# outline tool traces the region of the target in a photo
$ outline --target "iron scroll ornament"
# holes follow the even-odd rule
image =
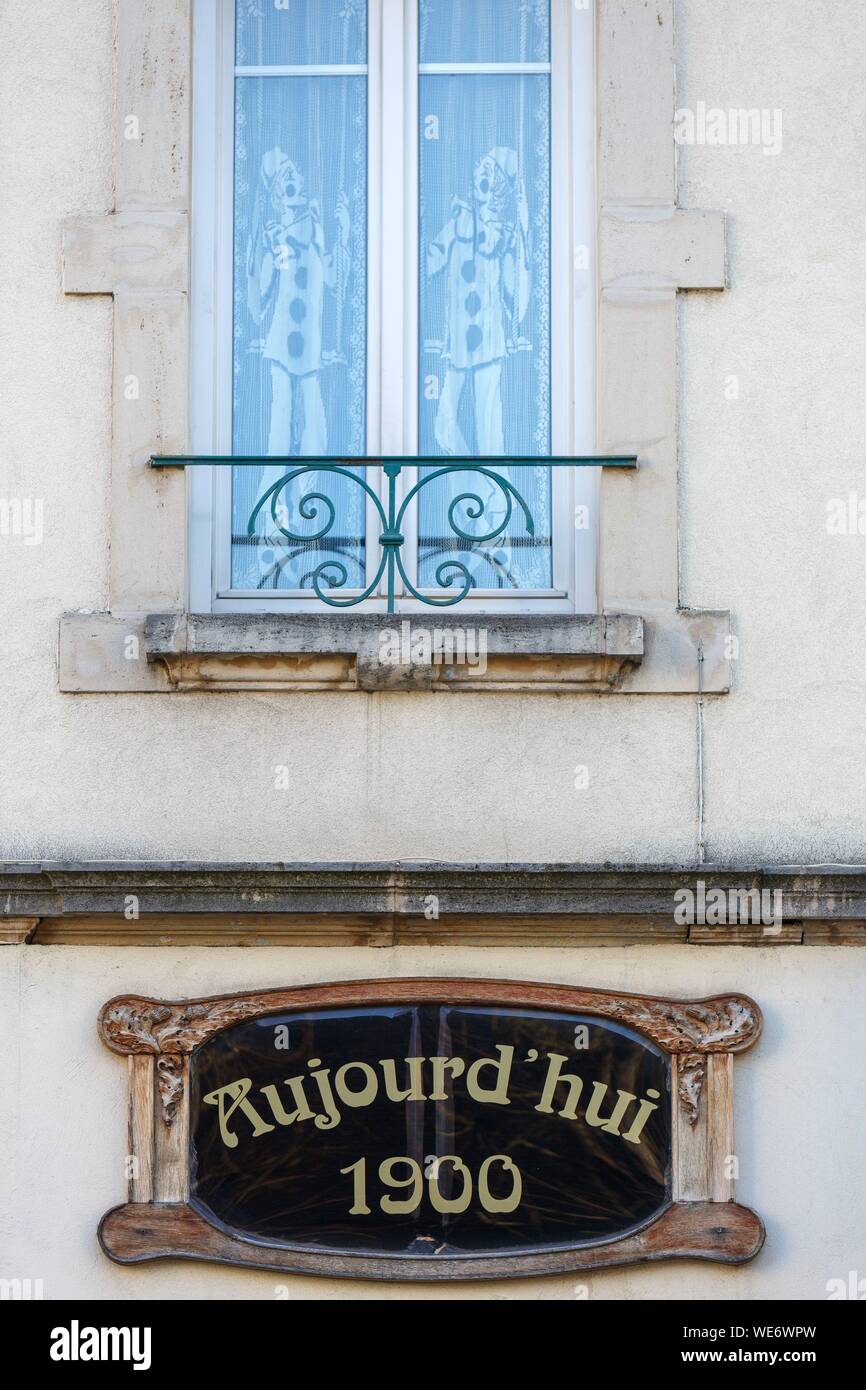
[[[734,1263],[754,1258],[764,1241],[763,1225],[753,1211],[736,1204],[722,1165],[732,1150],[730,1099],[733,1055],[753,1045],[761,1030],[760,1010],[747,996],[731,995],[691,1002],[530,983],[438,979],[347,982],[181,1002],[157,1001],[132,995],[109,1001],[101,1014],[100,1033],[109,1047],[130,1057],[132,1152],[151,1147],[144,1177],[131,1184],[130,1203],[107,1214],[99,1230],[102,1247],[115,1261],[130,1262],[173,1256],[340,1277],[432,1280],[538,1274],[684,1256]],[[618,1035],[643,1036],[651,1050],[667,1060],[671,1134],[669,1192],[659,1206],[644,1196],[645,1223],[576,1245],[507,1250],[455,1247],[431,1261],[398,1249],[314,1249],[309,1230],[297,1241],[269,1238],[259,1210],[246,1234],[228,1211],[214,1211],[198,1178],[190,1136],[202,1132],[202,1084],[209,1084],[196,1059],[226,1038],[230,1056],[243,1058],[256,1029],[287,1021],[351,1011],[360,1018],[431,1005],[465,1016],[477,1005],[483,1015],[523,1017],[524,1040],[534,1011],[582,1018]],[[273,1133],[268,1183],[279,1182],[298,1155],[276,1151],[288,1131]],[[244,1151],[255,1173],[269,1143],[254,1140]],[[513,1137],[522,1132],[519,1085],[511,1118]],[[467,1154],[477,1184],[486,1150]],[[326,1052],[335,1071],[351,1049]],[[253,1065],[248,1074],[265,1083],[273,1078]],[[375,1045],[368,1061],[391,1053]],[[308,1153],[305,1163],[295,1173],[316,1169]],[[455,1122],[466,1137],[465,1112]],[[348,1137],[348,1123],[337,1130],[342,1140]],[[322,1154],[336,1163],[339,1151]],[[607,1139],[624,1152],[630,1147]]]
[[[462,528],[457,518],[458,508],[465,507],[468,520],[477,521],[483,517],[488,506],[478,493],[463,492],[449,501],[448,520],[453,536],[470,545],[487,544],[504,536],[510,527],[515,503],[522,510],[527,536],[535,536],[535,524],[527,504],[512,482],[486,466],[464,464],[443,466],[425,476],[412,486],[398,509],[395,485],[404,465],[386,462],[382,467],[388,480],[388,512],[369,484],[347,468],[331,465],[327,472],[347,478],[361,488],[373,504],[382,527],[379,540],[382,553],[374,579],[360,595],[338,600],[328,595],[321,586],[327,577],[330,589],[340,589],[348,583],[348,570],[341,560],[326,558],[311,572],[310,579],[318,599],[335,608],[353,607],[374,595],[385,573],[389,613],[394,609],[396,572],[412,597],[430,607],[451,608],[465,599],[474,584],[468,565],[454,558],[442,561],[435,570],[437,585],[447,589],[462,575],[462,591],[446,599],[435,599],[419,591],[409,578],[402,557],[407,511],[425,487],[452,473],[473,472],[489,479],[502,495],[504,510],[500,521],[485,532],[470,532]],[[302,544],[320,541],[328,535],[336,520],[336,507],[326,494],[314,491],[304,494],[296,506],[304,520],[317,520],[319,502],[327,509],[327,521],[318,531],[304,535],[290,531],[278,517],[278,497],[294,480],[322,470],[309,465],[294,470],[273,484],[257,502],[248,522],[247,535],[254,536],[259,515],[270,502],[270,514],[275,528],[289,543]]]

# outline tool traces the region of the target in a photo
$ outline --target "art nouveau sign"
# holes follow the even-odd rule
[[[99,1234],[105,1252],[122,1263],[172,1256],[329,1275],[399,1279],[479,1278],[585,1269],[678,1256],[737,1262],[753,1258],[764,1240],[760,1219],[733,1201],[732,1055],[753,1045],[761,1029],[760,1010],[743,995],[688,1002],[526,983],[431,979],[341,983],[176,1003],[129,997],[114,998],[102,1010],[99,1032],[109,1047],[130,1057],[130,1201],[105,1216]]]

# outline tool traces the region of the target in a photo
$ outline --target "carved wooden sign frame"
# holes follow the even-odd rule
[[[172,1003],[127,995],[111,999],[100,1012],[99,1033],[108,1048],[129,1058],[129,1150],[132,1160],[127,1203],[108,1212],[99,1226],[99,1240],[107,1256],[122,1264],[162,1258],[187,1258],[272,1270],[352,1278],[448,1280],[548,1274],[681,1257],[738,1263],[754,1258],[765,1241],[761,1218],[733,1200],[733,1056],[755,1044],[763,1025],[759,1007],[745,995],[731,995],[688,1001],[536,983],[436,978],[341,982]],[[526,1253],[486,1253],[420,1260],[406,1255],[322,1250],[259,1244],[208,1222],[190,1202],[190,1058],[194,1050],[235,1024],[295,1012],[426,1004],[554,1011],[606,1020],[652,1041],[670,1061],[671,1121],[670,1200],[663,1211],[640,1229],[600,1243]]]

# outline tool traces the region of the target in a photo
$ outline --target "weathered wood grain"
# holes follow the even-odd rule
[[[141,1054],[131,1054],[128,1059],[129,1069],[129,1156],[132,1161],[129,1177],[129,1201],[134,1202],[152,1202],[154,1195],[154,1075],[155,1061],[152,1056]]]
[[[681,1084],[684,1069],[695,1062],[694,1055],[676,1055],[672,1060],[674,1075],[672,1085],[674,1100],[672,1121],[675,1134],[673,1174],[673,1191],[675,1200],[682,1202],[705,1202],[709,1197],[708,1116],[708,1095],[705,1080],[707,1058],[701,1057],[700,1086],[693,1090],[691,1104],[682,1104]]]
[[[733,1073],[733,1059],[730,1055],[716,1054],[708,1057],[709,1172],[710,1176],[710,1196],[713,1201],[718,1203],[734,1201],[734,1180],[727,1173],[729,1160],[734,1154]]]
[[[188,1081],[189,1059],[183,1056],[171,1058],[173,1079],[177,1083],[172,1087],[171,1108],[167,1111],[163,1097],[155,1124],[155,1197],[157,1202],[184,1202],[189,1194],[189,1092]],[[157,1059],[157,1067],[165,1060],[161,1057]]]
[[[740,1052],[753,1045],[761,1032],[762,1018],[758,1006],[745,995],[727,995],[688,1001],[529,982],[475,980],[462,978],[422,979],[414,978],[333,983],[181,1001],[161,1001],[138,996],[119,996],[109,1001],[100,1013],[99,1030],[105,1044],[117,1053],[188,1054],[205,1039],[238,1021],[270,1013],[331,1007],[401,1003],[477,1004],[550,1008],[608,1018],[648,1036],[667,1051],[679,1053]]]
[[[750,1209],[731,1203],[674,1203],[657,1220],[637,1232],[610,1243],[588,1247],[515,1255],[448,1258],[352,1255],[256,1245],[213,1227],[188,1204],[131,1204],[108,1211],[99,1228],[99,1241],[105,1253],[116,1262],[128,1264],[164,1258],[185,1258],[276,1271],[341,1278],[416,1281],[471,1280],[552,1274],[679,1258],[692,1258],[732,1264],[751,1260],[762,1247],[765,1235],[761,1219]]]

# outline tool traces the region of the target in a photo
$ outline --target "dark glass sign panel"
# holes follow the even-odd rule
[[[191,1058],[191,1202],[208,1221],[260,1243],[311,1249],[427,1257],[532,1252],[611,1240],[653,1220],[670,1202],[671,1111],[669,1057],[647,1038],[597,1017],[543,1010],[425,1004],[326,1009],[266,1016],[231,1026],[198,1046]]]

